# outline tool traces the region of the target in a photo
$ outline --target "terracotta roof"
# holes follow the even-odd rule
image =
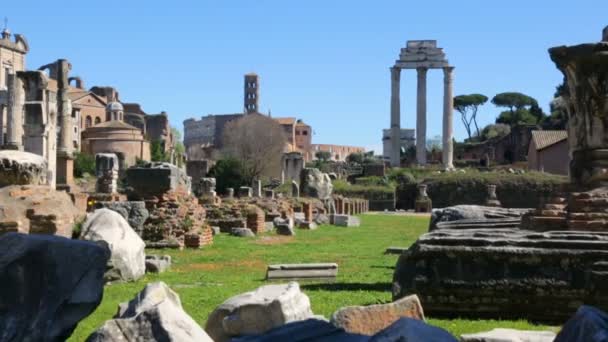
[[[81,98],[86,96],[89,92],[84,90],[78,91],[74,91],[68,90],[68,98],[73,101],[75,101]]]
[[[281,118],[273,118],[275,121],[282,125],[292,125],[296,123],[296,118],[294,117],[285,117]]]
[[[141,130],[122,121],[114,120],[112,121],[107,121],[93,126],[89,128],[109,128],[122,129],[137,130]]]
[[[557,143],[567,139],[568,137],[567,131],[563,130],[536,130],[531,132],[532,134],[532,140],[534,143],[537,151],[544,149]]]

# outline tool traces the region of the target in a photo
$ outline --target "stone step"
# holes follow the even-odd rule
[[[277,279],[288,280],[298,280],[296,279],[304,280],[309,279],[328,280],[335,280],[338,273],[338,264],[334,263],[312,263],[310,264],[282,264],[270,265],[268,266],[266,280],[273,280]]]

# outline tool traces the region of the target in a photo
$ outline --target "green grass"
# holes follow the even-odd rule
[[[149,282],[162,280],[179,294],[185,310],[203,327],[208,316],[215,307],[230,297],[256,288],[267,283],[264,279],[266,266],[273,263],[334,262],[339,263],[339,274],[336,283],[301,283],[302,290],[310,297],[314,313],[329,317],[338,308],[349,305],[364,305],[391,302],[391,276],[398,256],[382,254],[387,246],[408,246],[427,230],[429,218],[421,217],[390,215],[363,215],[361,227],[348,229],[328,226],[323,226],[313,231],[298,230],[295,237],[280,237],[271,233],[249,239],[221,235],[216,237],[213,245],[199,250],[147,250],[148,254],[170,254],[173,259],[173,267],[161,275],[147,275],[135,283],[113,284],[105,288],[103,301],[94,313],[79,324],[70,341],[84,341],[90,333],[114,315],[120,302],[128,301]],[[524,321],[458,320],[435,319],[427,317],[429,323],[446,329],[455,335],[490,330],[496,327],[506,327],[522,329],[543,329],[547,327],[533,325]]]

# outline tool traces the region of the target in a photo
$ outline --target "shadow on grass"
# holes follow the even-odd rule
[[[391,291],[391,283],[376,282],[378,283],[328,283],[306,284],[299,286],[304,290],[313,290],[336,291]]]
[[[375,265],[371,266],[371,268],[382,269],[393,269],[394,271],[395,267],[395,266],[394,266]]]

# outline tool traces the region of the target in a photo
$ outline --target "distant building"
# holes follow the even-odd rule
[[[415,147],[416,142],[415,133],[415,129],[401,129],[400,136],[400,144],[401,150],[406,150],[411,147]],[[386,161],[390,161],[391,151],[392,151],[391,138],[391,129],[383,129],[383,134],[382,138],[383,144],[383,159]]]
[[[225,127],[229,122],[237,120],[245,115],[253,114],[264,115],[259,112],[259,102],[260,92],[259,77],[257,74],[249,73],[244,76],[244,113],[218,114],[212,114],[202,117],[198,120],[190,119],[184,121],[184,143],[187,155],[189,160],[195,160],[216,159],[217,153],[223,146],[223,136]],[[295,117],[278,117],[273,119],[283,128],[287,142],[285,148],[285,152],[300,152],[307,161],[312,159],[312,155],[310,150],[311,144],[312,127],[299,120]]]
[[[548,130],[546,131],[532,131],[532,139],[529,146],[528,157],[528,169],[555,174],[568,175],[569,171],[569,163],[570,159],[568,149],[568,135],[566,130]]]
[[[366,148],[361,147],[340,145],[324,144],[312,144],[312,150],[313,156],[318,152],[329,152],[331,155],[331,160],[336,161],[345,161],[348,156],[353,153],[364,153]]]
[[[455,154],[455,159],[459,161],[476,160],[482,160],[487,153],[492,163],[503,164],[509,164],[526,161],[528,157],[528,151],[532,136],[532,131],[540,129],[535,125],[520,125],[511,128],[511,132],[504,136],[491,139],[483,142],[475,143],[465,143],[461,151]]]

